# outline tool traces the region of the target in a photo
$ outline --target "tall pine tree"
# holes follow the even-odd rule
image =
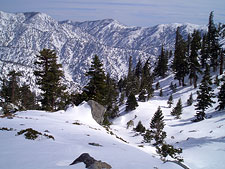
[[[159,55],[155,70],[154,71],[157,76],[165,77],[166,75],[166,73],[168,69],[168,56],[167,52],[164,51],[164,48],[162,44],[161,53],[160,55]]]
[[[44,50],[40,51],[40,55],[37,55],[37,60],[35,61],[36,69],[33,74],[36,76],[37,83],[42,91],[41,96],[42,109],[45,110],[50,111],[54,111],[59,109],[63,107],[61,105],[63,101],[64,103],[64,107],[66,103],[64,101],[65,95],[65,88],[62,83],[62,79],[64,76],[63,70],[62,69],[62,65],[57,63],[57,58],[58,58],[54,50],[48,49],[42,49]]]
[[[196,117],[197,118],[196,121],[200,121],[205,119],[205,112],[207,108],[212,107],[212,104],[215,102],[211,99],[215,97],[213,90],[211,86],[212,85],[212,81],[210,75],[210,69],[208,65],[207,65],[205,70],[204,75],[202,80],[198,91],[197,92],[197,104],[194,106],[196,107],[195,110],[197,110]]]
[[[91,66],[86,74],[89,78],[89,80],[88,84],[84,87],[84,91],[86,94],[88,98],[88,100],[93,100],[103,105],[106,105],[107,103],[106,97],[107,89],[106,78],[105,73],[103,69],[103,65],[99,59],[99,58],[96,54],[93,58]]]
[[[220,90],[218,95],[218,99],[219,105],[215,108],[220,111],[220,110],[224,110],[225,108],[225,76],[223,76],[223,83],[220,88]]]

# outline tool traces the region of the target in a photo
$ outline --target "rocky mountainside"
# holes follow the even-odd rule
[[[208,28],[207,27],[190,24],[165,24],[147,28],[137,27],[128,27],[114,20],[109,19],[94,21],[79,22],[65,21],[58,22],[49,16],[43,13],[34,12],[28,13],[10,13],[0,12],[0,63],[1,77],[7,74],[12,68],[23,71],[27,79],[20,79],[24,82],[34,84],[33,68],[36,55],[44,48],[55,49],[59,58],[59,62],[63,64],[64,71],[66,72],[66,77],[68,85],[73,85],[74,83],[84,85],[87,80],[84,74],[90,65],[93,56],[97,54],[103,62],[105,67],[105,70],[115,77],[122,77],[127,71],[129,57],[132,56],[134,65],[139,58],[140,58],[144,61],[150,57],[153,64],[158,53],[159,54],[162,43],[166,49],[173,49],[175,40],[175,32],[177,27],[180,26],[182,33],[185,37],[188,33],[192,33],[195,28],[204,31]]]

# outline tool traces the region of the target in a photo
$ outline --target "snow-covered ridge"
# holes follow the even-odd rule
[[[64,69],[72,78],[75,82],[84,85],[86,81],[85,73],[90,65],[91,60],[94,55],[97,54],[103,62],[106,71],[115,77],[121,77],[127,72],[128,60],[131,55],[132,56],[134,65],[139,58],[140,58],[144,61],[150,58],[153,64],[158,53],[159,54],[162,43],[166,49],[173,49],[175,40],[175,32],[177,27],[181,25],[181,31],[184,36],[196,29],[200,29],[201,31],[205,31],[207,27],[189,24],[165,24],[147,28],[135,27],[128,27],[112,19],[108,19],[95,21],[78,22],[66,21],[59,22],[47,15],[39,12],[23,13],[10,13],[0,12],[0,69],[4,69],[5,74],[10,68],[9,62],[19,63],[17,67],[20,65],[30,66],[32,71],[32,69],[35,58],[39,51],[45,48],[55,49],[59,57],[59,61],[63,64]]]

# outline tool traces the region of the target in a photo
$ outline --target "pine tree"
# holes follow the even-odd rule
[[[207,38],[207,34],[204,34],[203,37],[202,41],[200,55],[201,53],[201,58],[200,59],[201,63],[201,67],[204,68],[205,68],[205,66],[207,62],[208,57],[209,57],[208,51],[207,40],[208,42]]]
[[[176,105],[176,107],[174,107],[171,113],[171,115],[176,116],[176,119],[179,119],[181,114],[182,114],[182,104],[181,99],[179,99]]]
[[[172,93],[168,99],[167,103],[169,106],[170,109],[171,107],[171,106],[173,103],[173,98]]]
[[[208,52],[211,62],[211,67],[213,67],[213,71],[215,72],[218,66],[218,58],[220,49],[218,37],[218,32],[214,23],[214,19],[213,21],[214,16],[213,11],[210,14],[209,18],[208,29],[207,40]]]
[[[219,80],[218,75],[216,75],[216,77],[214,81],[214,84],[217,86],[221,85],[220,84],[220,78]]]
[[[220,90],[218,96],[218,100],[219,104],[216,108],[216,110],[220,110],[218,111],[223,110],[225,109],[225,77],[222,78],[224,78],[223,83],[220,88]]]
[[[191,52],[189,58],[189,70],[190,72],[189,77],[190,81],[190,85],[192,85],[192,79],[194,83],[194,87],[197,88],[197,80],[198,78],[197,73],[201,73],[199,61],[198,63],[198,52],[201,46],[200,40],[201,42],[200,32],[195,30],[194,31],[192,35],[191,46]]]
[[[159,96],[162,97],[163,95],[163,90],[161,88],[160,91]]]
[[[197,104],[194,106],[196,107],[195,110],[197,110],[196,117],[197,119],[194,121],[200,121],[205,119],[205,110],[210,107],[212,107],[212,104],[215,103],[215,102],[211,99],[215,97],[211,86],[212,85],[212,81],[210,75],[209,66],[207,65],[205,70],[204,75],[202,80],[198,91],[197,92]]]
[[[144,136],[144,140],[147,142],[152,141],[150,140],[154,140],[156,142],[152,144],[155,146],[156,146],[163,143],[165,138],[166,138],[166,133],[167,132],[163,131],[165,125],[164,121],[164,117],[162,113],[162,111],[160,107],[159,106],[153,117],[151,120],[150,126],[151,130],[149,130],[145,133],[148,135]]]
[[[88,100],[93,100],[103,105],[103,106],[107,104],[106,97],[107,89],[106,78],[105,73],[103,69],[103,65],[99,59],[99,58],[96,54],[93,58],[91,66],[86,74],[89,78],[89,80],[88,84],[84,87],[83,91],[87,94]]]
[[[139,93],[138,100],[139,101],[143,102],[147,101],[147,93],[146,89],[141,89],[143,90]]]
[[[141,82],[140,91],[145,90],[147,91],[147,100],[148,100],[153,96],[154,90],[152,86],[153,82],[153,75],[151,73],[150,69],[149,58],[145,63],[143,67],[142,72]]]
[[[155,90],[158,90],[160,88],[160,84],[161,83],[157,82],[155,88]]]
[[[129,96],[128,97],[126,104],[126,111],[128,112],[134,110],[135,110],[138,105],[137,101],[136,100],[135,95],[131,92]]]
[[[37,84],[42,91],[41,96],[42,97],[40,101],[41,101],[43,110],[52,111],[58,110],[63,101],[64,94],[65,88],[61,81],[64,76],[62,68],[62,65],[57,63],[57,58],[56,54],[54,50],[46,49],[42,49],[44,50],[40,51],[40,55],[37,55],[37,60],[35,61],[36,69],[34,72],[34,74],[36,77]]]
[[[157,76],[165,77],[166,75],[166,73],[168,69],[168,56],[164,50],[164,49],[162,44],[161,53],[158,58],[158,63],[157,61],[156,67],[154,71]]]
[[[141,121],[139,121],[136,127],[136,128],[133,129],[137,132],[144,133],[146,129],[142,124]]]
[[[187,106],[191,106],[193,103],[193,97],[192,93],[191,93],[187,101]]]
[[[175,79],[179,80],[179,85],[185,86],[184,85],[184,79],[185,77],[188,73],[188,64],[186,54],[187,50],[186,47],[186,43],[183,38],[181,34],[180,33],[180,29],[178,26],[176,33],[176,37],[175,48],[174,57],[172,65],[172,68],[175,74]]]

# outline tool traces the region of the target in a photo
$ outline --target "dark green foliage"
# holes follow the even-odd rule
[[[171,81],[170,88],[173,92],[174,94],[176,91],[177,85],[176,84],[172,84],[174,83],[172,82]]]
[[[151,143],[151,142],[153,139],[153,135],[151,131],[150,130],[146,130],[145,134],[143,136],[145,144],[146,143]]]
[[[197,110],[196,118],[198,118],[194,121],[200,121],[205,119],[205,110],[210,107],[212,107],[212,104],[215,103],[215,102],[211,99],[215,97],[212,87],[211,88],[212,83],[209,70],[209,66],[207,65],[205,70],[204,75],[202,80],[198,91],[197,92],[197,104],[194,106],[196,107],[195,110]]]
[[[134,127],[134,130],[141,133],[144,133],[146,129],[145,128],[142,124],[141,121],[139,121],[135,129]]]
[[[215,72],[218,66],[218,58],[220,49],[218,37],[218,32],[214,23],[213,17],[214,17],[213,11],[210,13],[208,27],[207,42],[208,52],[207,50],[210,59],[211,61],[211,62],[210,66],[213,67],[213,71]]]
[[[152,138],[155,142],[152,144],[156,146],[163,143],[165,138],[166,138],[166,132],[163,131],[163,129],[165,125],[164,121],[164,117],[162,113],[162,111],[160,107],[159,106],[153,117],[151,121],[150,126],[151,130],[146,132],[146,134],[148,135],[144,136],[145,142],[149,141],[150,140],[151,142]]]
[[[193,97],[192,93],[191,93],[187,101],[187,106],[191,106],[193,103]]]
[[[129,93],[131,94],[129,95],[126,103],[126,111],[129,111],[127,112],[134,110],[135,110],[138,105],[137,101],[136,100],[135,95],[133,93]]]
[[[176,105],[176,107],[174,107],[171,113],[171,115],[176,116],[177,119],[179,119],[181,114],[182,114],[182,104],[181,99],[179,99]]]
[[[162,97],[163,95],[163,90],[161,88],[160,91],[159,96]]]
[[[144,90],[141,90],[140,94],[139,92],[138,101],[144,102],[147,101],[147,93],[146,89],[142,89]]]
[[[161,50],[161,54],[159,55],[155,70],[154,69],[155,75],[163,77],[167,76],[166,75],[166,73],[168,69],[168,55],[166,51],[165,53],[163,46],[162,46]]]
[[[119,105],[123,105],[124,103],[125,96],[124,92],[122,92],[119,99]]]
[[[57,58],[56,54],[54,50],[46,49],[42,49],[44,50],[40,51],[40,55],[37,55],[37,59],[35,62],[36,68],[34,72],[35,77],[36,75],[37,84],[42,91],[41,96],[42,109],[45,110],[49,111],[53,111],[57,110],[62,107],[61,104],[66,104],[64,99],[65,95],[65,86],[62,85],[61,80],[64,76],[62,69],[62,65],[61,64],[57,64]]]
[[[197,73],[201,73],[199,61],[198,63],[198,52],[201,47],[201,39],[200,32],[195,30],[194,31],[192,35],[191,46],[191,52],[188,60],[189,62],[189,73],[190,71],[189,77],[190,81],[190,85],[192,85],[192,80],[194,84],[195,89],[197,86],[197,80],[198,78]]]
[[[207,40],[207,34],[204,34],[203,37],[201,47],[201,52],[200,50],[201,56],[200,60],[201,62],[201,67],[204,68],[205,68],[206,62],[207,64],[207,60],[209,57],[208,51]]]
[[[218,86],[220,85],[220,79],[218,77],[218,75],[217,75],[214,82],[215,85]]]
[[[21,88],[20,86],[20,98],[22,107],[23,107],[27,110],[32,110],[39,109],[39,107],[36,100],[36,96],[35,93],[31,92],[30,88],[29,86],[24,84]]]
[[[172,158],[178,160],[179,162],[183,162],[183,158],[180,156],[178,155],[182,153],[182,149],[180,148],[177,149],[172,146],[173,145],[166,144],[162,144],[162,146],[158,146],[156,147],[157,149],[157,153],[161,155],[162,159],[165,160],[165,159],[168,155]]]
[[[172,93],[168,99],[167,103],[169,106],[170,109],[171,107],[171,106],[173,103],[173,98]]]
[[[225,80],[223,80],[223,84],[221,85],[220,90],[218,95],[218,99],[219,105],[215,108],[220,111],[220,110],[224,110],[225,108]],[[225,78],[224,76],[223,78]]]
[[[161,83],[157,82],[155,88],[155,90],[158,90],[160,88],[160,84]]]
[[[175,79],[179,80],[179,85],[185,86],[184,85],[184,79],[185,77],[188,73],[188,64],[186,54],[187,49],[186,48],[186,43],[183,38],[181,34],[180,33],[180,29],[178,26],[176,33],[176,39],[175,46],[174,59],[172,64],[172,68],[175,74]]]
[[[33,128],[27,128],[29,129],[22,130],[18,132],[17,131],[17,135],[21,135],[24,134],[25,138],[28,139],[34,140],[38,138],[38,136],[42,135],[43,134],[37,131],[32,129]]]
[[[89,83],[85,86],[84,91],[86,94],[88,98],[88,100],[93,100],[103,105],[105,105],[107,104],[106,99],[107,88],[106,79],[105,73],[103,69],[103,65],[99,59],[100,58],[96,55],[95,55],[92,61],[91,67],[90,67],[88,72],[86,74],[89,78]]]

